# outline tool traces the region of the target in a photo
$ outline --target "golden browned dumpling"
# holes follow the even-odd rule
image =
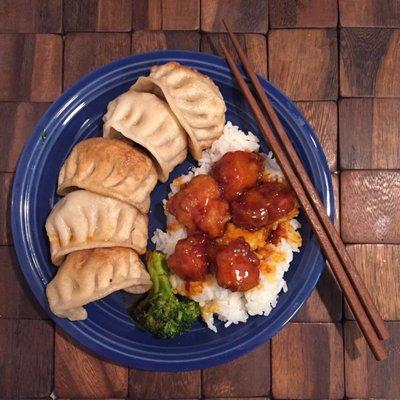
[[[187,153],[187,138],[184,130],[170,109],[167,103],[151,93],[140,93],[133,91],[128,91],[109,103],[106,115],[104,117],[103,137],[120,137],[121,135],[129,139],[147,149],[154,158],[158,174],[161,181],[165,182],[173,168],[183,161],[186,157]]]
[[[114,248],[102,248],[76,251],[68,255],[52,281],[47,285],[46,292],[51,311],[59,317],[75,320],[83,320],[87,318],[87,312],[82,306],[100,299],[118,290],[123,289],[131,293],[145,293],[152,285],[149,275],[135,251],[128,248],[112,247]]]
[[[103,196],[84,190],[78,190],[68,194],[55,205],[47,219],[45,226],[50,243],[50,250],[52,261],[55,265],[60,265],[67,254],[79,250],[106,247],[113,247],[117,246],[131,248],[140,254],[145,253],[147,241],[148,218],[131,205],[112,198]]]
[[[78,143],[65,161],[60,171],[58,181],[58,194],[64,195],[77,188],[84,189],[106,196],[118,199],[134,206],[143,213],[148,213],[150,202],[150,194],[157,182],[157,173],[150,158],[138,150],[120,140],[103,138],[90,138]]]
[[[189,136],[189,146],[192,154],[195,159],[201,158],[201,151],[211,146],[213,142],[222,135],[225,122],[225,115],[226,107],[222,96],[219,89],[210,78],[200,73],[195,70],[175,62],[170,62],[163,65],[152,67],[149,77],[141,77],[131,88],[136,91],[153,93],[160,97],[165,98],[174,113]]]

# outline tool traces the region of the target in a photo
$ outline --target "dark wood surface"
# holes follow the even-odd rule
[[[0,0],[0,163],[0,399],[49,399],[51,394],[61,399],[255,399],[400,399],[400,41],[400,0]],[[84,74],[108,62],[130,54],[160,49],[182,49],[218,53],[218,40],[224,36],[222,18],[236,31],[256,69],[288,94],[304,113],[321,141],[326,154],[334,185],[336,223],[354,261],[392,332],[392,337],[386,344],[391,356],[383,364],[374,361],[328,268],[309,299],[287,327],[266,344],[237,360],[208,370],[179,373],[153,373],[122,367],[90,354],[55,328],[33,299],[19,272],[10,234],[9,211],[10,191],[19,153],[38,119],[61,92]]]

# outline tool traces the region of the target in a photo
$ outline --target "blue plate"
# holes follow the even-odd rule
[[[300,253],[296,254],[290,269],[285,275],[289,291],[279,296],[278,304],[268,317],[251,317],[247,323],[223,328],[222,324],[217,324],[219,331],[216,335],[199,321],[190,332],[173,340],[157,339],[135,328],[126,313],[127,295],[117,293],[87,306],[89,317],[86,321],[73,322],[57,318],[50,313],[45,294],[45,286],[56,273],[56,268],[50,263],[49,246],[44,228],[45,220],[58,198],[55,192],[58,173],[63,162],[75,144],[88,137],[101,135],[102,119],[107,103],[129,88],[140,75],[147,75],[151,66],[174,60],[194,68],[211,77],[221,90],[228,109],[226,118],[245,131],[250,130],[260,138],[262,150],[268,152],[266,144],[253,117],[224,60],[216,56],[200,53],[181,51],[161,51],[125,58],[109,64],[91,73],[72,86],[53,104],[39,122],[23,151],[15,177],[12,196],[12,227],[14,243],[22,271],[32,291],[42,306],[62,329],[87,348],[102,356],[127,366],[151,370],[174,371],[190,370],[209,367],[226,362],[247,352],[271,338],[286,324],[308,297],[315,286],[324,267],[324,261],[317,243],[308,223],[301,217],[303,245]],[[327,208],[328,212],[332,216],[333,199],[330,175],[323,151],[307,121],[290,100],[263,78],[262,83],[270,98],[303,163]],[[161,202],[167,195],[169,183],[158,184],[152,195],[149,235],[158,227],[165,228]],[[194,162],[189,159],[173,171],[170,181],[188,170]]]

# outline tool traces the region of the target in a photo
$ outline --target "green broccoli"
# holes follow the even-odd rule
[[[188,298],[175,295],[172,291],[171,285],[168,278],[168,268],[165,256],[159,252],[151,252],[148,257],[147,262],[147,266],[153,285],[146,297],[132,308],[130,312],[131,316],[138,326],[155,336],[163,338],[173,338],[189,330],[200,314],[199,304]]]

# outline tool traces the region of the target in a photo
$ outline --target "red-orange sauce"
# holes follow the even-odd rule
[[[201,294],[207,276],[214,274],[220,286],[235,291],[246,291],[258,285],[260,271],[267,274],[274,274],[275,266],[268,261],[274,257],[275,247],[283,238],[287,238],[288,220],[296,216],[297,212],[294,195],[289,187],[284,183],[267,181],[263,175],[263,158],[258,154],[239,151],[227,153],[213,166],[210,175],[198,175],[188,183],[181,186],[180,190],[167,202],[167,210],[174,215],[178,222],[187,228],[189,236],[177,243],[175,251],[168,259],[171,269],[186,282],[184,287],[189,295]]]

